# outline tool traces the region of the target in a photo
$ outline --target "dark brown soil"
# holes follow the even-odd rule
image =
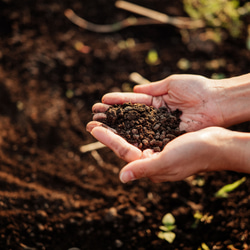
[[[161,25],[129,28],[116,33],[98,34],[78,28],[67,20],[63,14],[66,8],[72,8],[76,13],[90,21],[101,24],[108,24],[132,15],[114,7],[115,0],[28,0],[24,1],[0,0],[0,210],[0,249],[15,250],[26,249],[66,250],[73,247],[90,250],[95,249],[164,249],[197,250],[203,242],[211,249],[250,249],[250,176],[231,172],[211,173],[201,174],[180,182],[155,184],[147,180],[139,180],[125,185],[119,182],[118,174],[125,162],[117,158],[107,147],[92,153],[81,154],[79,147],[96,141],[85,129],[85,125],[92,119],[91,108],[94,103],[99,102],[105,93],[113,91],[127,91],[127,85],[131,89],[134,84],[128,80],[130,73],[137,72],[151,81],[162,79],[170,74],[183,73],[200,74],[209,77],[215,74],[228,77],[249,73],[250,53],[246,48],[247,27],[250,23],[249,17],[244,18],[245,29],[240,37],[236,39],[227,36],[222,44],[215,44],[210,40],[204,40],[203,30],[193,31],[188,43],[184,43],[178,29],[168,25]],[[185,15],[181,1],[144,0],[130,1],[172,15]],[[171,245],[157,237],[162,218],[165,213],[172,213],[176,219],[175,240]],[[225,199],[215,198],[214,194],[218,189],[243,177],[247,177],[246,181]],[[159,55],[159,64],[150,66],[145,59],[150,49],[155,49]],[[202,221],[193,228],[194,214],[198,209],[202,214],[214,217],[209,221]],[[181,70],[178,63],[182,57],[190,61],[190,68]],[[250,132],[249,122],[235,127],[232,129]],[[136,46],[122,48],[118,45],[127,41],[132,38]],[[85,50],[77,50],[79,42],[85,44]]]
[[[178,136],[186,132],[184,131],[180,131],[179,127],[181,111],[177,110],[172,112],[166,107],[161,107],[157,109],[153,107],[142,104],[137,104],[125,103],[121,105],[114,105],[109,108],[105,113],[107,117],[103,122],[104,123],[115,130],[118,134],[124,138],[130,143],[136,146],[141,150],[148,149],[152,149],[156,152],[160,152],[164,147],[165,145]]]

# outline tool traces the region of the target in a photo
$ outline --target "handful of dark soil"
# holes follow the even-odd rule
[[[107,117],[103,122],[103,123],[116,130],[119,135],[124,138],[130,143],[136,146],[142,150],[149,148],[157,152],[161,151],[167,143],[181,134],[185,133],[185,131],[180,131],[179,126],[181,120],[179,118],[182,112],[178,110],[173,111],[169,111],[166,107],[162,107],[158,109],[144,104],[137,104],[125,103],[121,105],[116,104],[110,107],[105,113]]]

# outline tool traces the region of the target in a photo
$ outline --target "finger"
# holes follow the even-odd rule
[[[134,88],[134,92],[137,93],[142,93],[154,96],[157,96],[166,94],[168,91],[168,89],[169,81],[167,80],[168,78],[165,79],[160,81],[155,82],[145,85],[136,85]]]
[[[102,126],[103,124],[100,122],[96,121],[92,121],[90,122],[86,125],[86,129],[90,134],[93,129],[94,128],[98,126]]]
[[[102,126],[94,126],[96,127],[92,128],[91,133],[95,138],[104,144],[112,150],[113,150],[116,155],[120,158],[128,162],[130,162],[141,158],[142,152],[141,150],[131,144],[130,144],[124,139],[110,130]]]
[[[94,114],[92,119],[94,120],[92,121],[99,121],[103,120],[107,118],[106,114],[102,113],[97,113],[95,114]]]
[[[161,154],[153,154],[152,157],[148,158],[140,159],[132,162],[128,164],[121,170],[120,174],[120,178],[121,182],[126,183],[129,181],[131,181],[142,178],[147,177],[153,176],[160,173],[157,173],[161,167],[162,163],[159,156]]]
[[[116,134],[117,134],[117,131],[114,129],[110,127],[105,124],[101,123],[103,122],[96,121],[92,121],[88,123],[86,127],[86,130],[91,133],[93,129],[94,128],[100,126],[98,127],[103,127],[111,131]]]
[[[145,149],[142,153],[141,159],[143,159],[152,157],[153,154],[155,154],[157,153],[153,151],[155,150],[149,149]]]
[[[106,112],[109,107],[111,106],[103,103],[97,103],[93,105],[92,110],[93,113],[102,113]]]
[[[109,93],[103,96],[102,101],[103,103],[112,105],[115,104],[122,104],[127,102],[136,103],[141,103],[145,104],[149,106],[152,105],[152,95],[133,93],[124,93],[116,92],[118,93],[113,92],[115,93]]]

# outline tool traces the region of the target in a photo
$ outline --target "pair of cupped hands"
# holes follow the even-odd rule
[[[217,135],[224,132],[223,125],[223,117],[221,113],[220,108],[216,103],[216,89],[214,80],[196,75],[172,75],[163,80],[145,85],[135,85],[133,93],[109,93],[103,96],[102,103],[98,103],[93,106],[92,110],[94,114],[93,120],[87,124],[87,130],[98,140],[114,151],[116,155],[129,163],[120,171],[120,180],[124,183],[141,178],[146,177],[155,182],[174,181],[181,180],[191,175],[210,170],[210,167],[216,163],[216,158],[210,156],[216,153],[216,147],[213,146],[218,138]],[[176,138],[166,145],[162,151],[156,153],[149,149],[142,151],[128,142],[99,121],[104,117],[109,105],[126,103],[124,102],[141,103],[158,108],[163,106],[167,106],[172,110],[178,109],[182,111],[180,129],[188,132]]]

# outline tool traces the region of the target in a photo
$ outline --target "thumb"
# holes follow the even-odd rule
[[[142,93],[154,96],[157,96],[167,94],[169,86],[169,82],[168,78],[166,78],[160,81],[154,82],[149,84],[141,85],[136,85],[134,88],[134,92],[137,93]]]
[[[155,175],[159,170],[160,169],[163,162],[157,153],[154,153],[151,158],[148,158],[136,160],[128,164],[121,170],[120,175],[120,179],[122,183],[127,183],[127,182],[146,177],[149,177]]]

